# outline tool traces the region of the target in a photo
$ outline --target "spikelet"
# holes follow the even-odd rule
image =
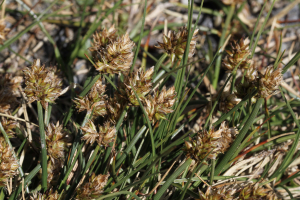
[[[249,49],[249,40],[247,37],[245,40],[243,39],[240,40],[238,44],[235,40],[231,45],[232,49],[230,50],[226,50],[227,54],[227,55],[224,60],[223,58],[222,66],[229,72],[233,71],[240,61],[243,60],[240,64],[238,68],[241,69],[247,69],[249,64],[251,63],[251,59],[246,57],[251,53]],[[244,57],[244,61],[243,59]]]
[[[225,187],[220,188],[212,189],[212,187],[208,187],[205,193],[203,193],[200,189],[199,192],[199,199],[196,200],[233,200],[234,198],[234,196],[233,196],[236,191],[235,189],[229,189]]]
[[[65,153],[68,149],[69,144],[68,144],[71,140],[70,136],[68,134],[64,129],[63,131],[63,126],[58,123],[60,122],[57,122],[55,126],[53,123],[52,123],[48,125],[45,131],[46,138],[47,152],[48,155],[53,163],[54,163],[56,159],[59,162],[63,162],[63,161],[65,157]]]
[[[230,92],[228,91],[222,93],[219,101],[219,110],[222,112],[227,112],[229,111],[241,101],[240,97],[239,99],[235,94],[230,94]]]
[[[279,199],[276,194],[273,190],[262,185],[261,186],[259,182],[258,183],[252,184],[250,184],[244,188],[242,190],[239,195],[239,200],[255,200],[259,199],[264,200],[279,200]]]
[[[255,66],[254,64],[251,64],[247,70],[245,76],[245,80],[246,78],[248,82],[256,82],[259,77],[258,75],[258,71]]]
[[[187,153],[187,157],[190,157],[196,160],[196,162],[203,160],[208,154],[208,159],[213,159],[215,160],[217,158],[218,154],[223,153],[228,149],[230,145],[233,141],[234,137],[237,133],[236,129],[234,128],[228,128],[224,121],[220,126],[219,130],[215,131],[213,128],[208,131],[205,130],[198,133],[196,137],[197,138],[191,139],[190,137],[190,141],[185,141],[185,146],[186,146],[185,150]]]
[[[126,74],[129,72],[132,62],[134,55],[132,51],[134,46],[134,42],[130,40],[128,33],[126,33],[126,34],[107,45],[105,49],[104,48],[102,52],[97,52],[99,53],[97,58],[98,58],[95,62],[95,66],[96,70],[102,73],[116,74],[120,72]]]
[[[94,144],[92,143],[97,142],[99,146],[105,146],[105,147],[109,146],[109,143],[113,142],[115,139],[116,135],[116,131],[115,127],[111,126],[110,123],[111,122],[105,122],[103,127],[99,125],[99,131],[97,131],[97,129],[93,122],[90,120],[89,120],[84,127],[81,128],[83,132],[83,135],[82,140],[85,140],[87,144],[88,143]]]
[[[50,190],[49,190],[44,194],[43,194],[39,192],[33,192],[32,197],[31,195],[30,200],[59,200],[59,199],[63,200],[65,195],[63,194],[59,194],[57,190],[54,191],[52,187]]]
[[[117,39],[117,35],[116,34],[117,30],[116,30],[114,25],[112,25],[108,30],[105,28],[101,31],[99,33],[95,33],[93,36],[93,41],[92,47],[91,47],[88,49],[94,53],[97,52],[101,52],[110,44]]]
[[[175,88],[174,86],[166,90],[166,89],[165,85],[159,94],[158,90],[154,95],[155,96],[148,95],[144,100],[144,107],[149,119],[153,124],[157,121],[161,119],[167,119],[165,115],[171,113],[174,111],[170,108],[174,105],[176,99],[176,95]]]
[[[107,182],[109,175],[101,175],[101,174],[97,176],[93,173],[88,182],[77,189],[77,193],[76,200],[93,200],[98,198],[102,195],[103,191],[104,188],[107,183]]]
[[[60,79],[57,75],[57,71],[56,67],[53,67],[45,68],[45,66],[41,64],[39,59],[37,59],[30,68],[25,68],[27,69],[23,70],[25,78],[25,82],[26,86],[24,91],[28,98],[29,103],[31,103],[35,101],[40,101],[44,109],[46,109],[48,103],[53,103],[57,99],[60,94],[62,90],[61,88],[62,86],[62,79]]]
[[[4,130],[8,136],[10,138],[14,137],[15,133],[13,129],[15,129],[16,128],[18,123],[14,120],[12,119],[8,119],[4,117],[1,117],[1,123],[4,129]]]
[[[170,30],[167,35],[163,35],[163,42],[158,42],[158,46],[155,47],[163,50],[171,57],[171,61],[174,62],[175,58],[182,59],[183,55],[185,51],[186,45],[188,38],[188,31],[186,27],[181,27],[178,33],[173,32],[175,31]],[[194,32],[189,45],[189,53],[188,58],[190,58],[194,55],[195,51],[196,41],[196,35],[198,34],[198,30],[197,28]]]
[[[260,74],[259,83],[259,93],[258,95],[263,98],[265,98],[271,95],[277,94],[279,92],[278,87],[282,81],[282,68],[277,68],[275,71],[274,66],[268,66],[263,74]]]
[[[108,117],[107,117],[112,124],[116,124],[118,121],[127,103],[125,102],[124,98],[119,97],[119,96],[116,92],[114,95],[114,98],[109,98],[106,102],[106,106]],[[127,115],[127,113],[126,112],[125,119]]]
[[[13,151],[6,142],[4,138],[5,137],[0,137],[0,185],[1,187],[6,186],[7,181],[18,173],[17,170],[19,166],[17,161],[13,155]]]
[[[49,187],[53,186],[57,184],[59,180],[59,176],[63,163],[63,162],[55,160],[54,161],[49,160],[47,164],[47,183],[48,187]],[[42,168],[40,171],[40,177],[42,174]]]
[[[0,112],[2,113],[6,113],[13,110],[15,107],[15,106],[19,104],[19,102],[17,99],[17,91],[21,81],[18,77],[14,77],[14,79],[11,74],[7,74],[4,76],[0,75]]]
[[[74,102],[79,113],[86,110],[88,114],[93,114],[92,119],[94,119],[99,116],[103,116],[107,114],[106,110],[105,101],[107,99],[107,95],[105,93],[104,95],[105,91],[106,85],[103,85],[101,79],[99,79],[93,86],[90,91],[86,96],[82,97],[75,98]]]
[[[6,28],[5,24],[5,20],[4,19],[0,19],[0,44],[4,44],[3,43],[6,39],[7,34],[9,30],[10,29]]]
[[[149,68],[145,73],[141,67],[132,77],[130,76],[125,76],[125,79],[123,84],[122,82],[120,86],[119,86],[121,94],[121,96],[125,99],[130,102],[130,105],[137,106],[139,106],[139,103],[134,92],[135,91],[141,102],[142,101],[143,101],[146,95],[151,91],[152,87],[152,76],[154,71],[154,67]]]
[[[53,160],[49,159],[47,162],[47,187],[51,187],[54,186],[58,184],[59,178],[60,173],[64,163],[59,160]],[[42,179],[42,169],[40,169],[38,175],[39,178]]]

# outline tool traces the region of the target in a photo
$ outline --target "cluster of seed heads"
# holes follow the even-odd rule
[[[248,38],[242,39],[238,42],[234,41],[231,45],[231,50],[226,50],[227,54],[221,65],[230,73],[235,73],[235,70],[240,69],[244,75],[243,79],[239,79],[236,83],[236,96],[240,98],[244,97],[249,93],[253,92],[255,90],[259,91],[256,96],[258,98],[266,98],[271,95],[278,93],[278,87],[282,80],[282,68],[271,65],[267,67],[260,71],[258,69],[256,65],[252,61],[249,57],[251,53],[249,46],[249,40]]]
[[[189,141],[185,141],[185,149],[187,157],[191,157],[193,159],[197,162],[201,162],[204,158],[213,159],[215,160],[220,153],[224,153],[229,148],[235,137],[238,133],[236,129],[234,128],[229,128],[227,124],[223,122],[218,130],[214,130],[214,128],[209,129],[209,131],[204,130],[199,132],[195,138],[193,140],[191,137]]]
[[[56,68],[57,67],[47,67],[46,69],[45,65],[41,65],[41,63],[39,59],[37,59],[30,68],[25,68],[27,69],[23,70],[24,74],[26,87],[25,87],[24,91],[28,98],[28,102],[31,103],[35,101],[40,101],[44,109],[46,109],[49,102],[50,103],[54,103],[55,100],[59,97],[62,90],[62,79],[58,77],[58,72]]]
[[[163,35],[163,42],[158,42],[159,46],[155,46],[159,49],[161,49],[165,51],[170,57],[172,62],[174,62],[175,58],[180,59],[182,59],[183,56],[185,51],[188,40],[188,34],[189,32],[186,27],[181,27],[177,33],[174,31],[170,30],[167,35]],[[191,40],[189,44],[189,53],[188,58],[190,58],[194,55],[195,51],[196,41],[196,36],[198,33],[198,29],[196,29],[193,34],[191,38]]]
[[[55,200],[64,199],[64,194],[59,194],[57,190],[53,190],[53,188],[50,188],[47,192],[43,194],[44,193],[37,192],[33,192],[32,197],[31,195],[30,200]]]
[[[139,100],[143,105],[149,118],[153,123],[161,119],[166,119],[166,114],[173,112],[171,108],[174,104],[176,95],[174,86],[167,90],[164,86],[161,92],[155,90],[153,95],[149,94],[154,90],[152,82],[152,79],[154,71],[154,66],[146,71],[141,68],[135,72],[128,74],[133,58],[132,48],[135,47],[127,34],[120,37],[116,35],[116,30],[113,25],[110,29],[104,29],[100,32],[94,35],[94,41],[93,45],[90,49],[93,56],[96,70],[102,73],[117,74],[121,74],[124,76],[124,80],[118,82],[117,87],[112,97],[108,97],[105,90],[106,86],[102,84],[102,79],[99,79],[93,86],[87,95],[79,97],[74,100],[76,107],[79,112],[85,111],[91,115],[91,119],[82,129],[84,135],[82,139],[89,143],[97,142],[101,146],[108,146],[109,143],[114,141],[116,134],[114,126],[119,119],[124,109],[129,106],[140,106]],[[99,126],[98,131],[93,121],[100,116],[104,117],[106,121],[103,126]],[[179,38],[187,36],[186,30],[184,28],[178,36]]]
[[[106,93],[106,86],[100,78],[85,96],[75,98],[74,103],[78,112],[86,112],[90,118],[84,126],[80,128],[83,133],[82,140],[91,144],[96,143],[100,146],[108,147],[110,143],[115,141],[117,131],[115,127],[124,109],[130,106],[140,106],[141,102],[149,119],[153,124],[162,119],[167,119],[166,115],[173,112],[172,108],[176,99],[175,87],[171,87],[167,90],[164,86],[161,91],[153,88],[152,79],[154,71],[153,67],[146,71],[140,69],[129,75],[134,55],[133,50],[135,45],[127,33],[121,36],[117,36],[117,31],[113,25],[107,31],[106,27],[101,31],[93,35],[93,44],[89,49],[92,53],[96,70],[100,73],[123,75],[125,80],[118,82],[117,89],[111,98]],[[260,71],[252,62],[248,39],[242,39],[238,42],[234,41],[231,45],[231,50],[226,50],[227,54],[221,65],[230,73],[236,73],[236,70],[241,70],[245,77],[236,83],[236,93],[224,92],[220,96],[218,109],[222,112],[227,112],[240,102],[248,93],[257,90],[256,98],[265,98],[278,93],[278,87],[282,80],[282,68],[271,65]],[[61,95],[62,89],[62,80],[58,75],[56,67],[44,67],[38,58],[30,68],[23,70],[26,84],[24,91],[28,99],[28,104],[38,100],[45,109]],[[196,137],[185,142],[186,155],[199,162],[206,158],[216,160],[219,154],[227,151],[238,132],[234,127],[230,129],[224,121],[218,130],[211,129],[199,132]],[[67,150],[72,138],[68,132],[57,121],[56,125],[51,122],[45,129],[48,160],[48,186],[57,184],[59,174],[65,160]],[[199,199],[204,200],[208,199],[215,200],[225,199],[230,200],[244,200],[267,199],[277,200],[278,198],[272,189],[259,183],[251,183],[242,188],[234,189],[226,186],[217,188],[208,187],[205,193],[199,190]],[[158,42],[157,48],[162,50],[169,55],[172,62],[183,57],[188,41],[188,31],[186,27],[181,27],[179,32],[169,31],[167,35],[163,35],[163,42]],[[5,77],[0,77],[0,113],[10,113],[19,103],[16,94],[21,82],[7,74]],[[10,178],[17,174],[18,162],[13,155],[13,151],[1,134],[0,139],[0,186],[5,186]],[[100,197],[104,191],[109,175],[97,175],[93,173],[87,182],[78,187],[76,199],[85,200],[96,199]],[[65,198],[52,188],[43,194],[38,193],[30,199],[41,199],[54,200]],[[15,136],[16,121],[1,118],[1,125],[10,138]],[[189,58],[193,56],[195,52],[197,29],[192,34],[189,46]],[[0,19],[0,45],[5,41],[8,30],[5,26],[4,19]],[[94,123],[98,117],[105,117],[105,122],[97,128]],[[221,0],[226,5],[241,3],[243,0]],[[216,101],[216,95],[211,100]]]
[[[227,185],[222,187],[217,187],[219,186],[213,187],[209,186],[207,189],[205,193],[200,190],[199,191],[199,199],[196,200],[259,200],[279,200],[279,199],[273,189],[264,185],[261,185],[261,182],[253,183],[250,182],[243,186],[240,185],[234,182],[232,182]]]
[[[132,62],[134,54],[133,54],[132,50],[134,46],[134,42],[130,40],[129,36],[130,35],[126,34],[120,37],[116,36],[116,30],[113,25],[109,30],[105,29],[98,33],[94,34],[94,41],[93,45],[90,49],[92,52],[95,62],[94,60],[96,70],[102,73],[116,74],[120,73],[128,73],[130,69]]]
[[[102,195],[103,191],[104,188],[107,183],[107,182],[109,175],[101,175],[101,174],[97,176],[93,173],[88,182],[81,186],[77,189],[77,193],[76,200],[89,200],[96,199]]]

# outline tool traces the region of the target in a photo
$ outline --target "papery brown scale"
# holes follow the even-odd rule
[[[65,154],[68,147],[69,146],[72,139],[68,132],[64,130],[63,131],[63,126],[58,123],[60,122],[57,122],[55,126],[52,122],[46,128],[45,133],[46,137],[47,153],[50,157],[52,162],[54,163],[56,159],[60,164],[65,158]]]

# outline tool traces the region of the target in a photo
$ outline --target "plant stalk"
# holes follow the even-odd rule
[[[41,162],[42,170],[42,190],[44,193],[47,189],[47,156],[46,141],[44,127],[43,113],[43,109],[40,101],[37,102],[38,116],[39,128],[40,134],[41,150],[41,154],[42,164]]]

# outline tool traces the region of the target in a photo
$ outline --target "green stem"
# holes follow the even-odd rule
[[[42,164],[41,162],[42,168],[42,189],[44,193],[47,189],[47,155],[46,142],[44,128],[43,111],[43,109],[40,101],[37,102],[38,116],[39,128],[40,134],[41,148],[41,152]]]
[[[157,74],[159,68],[162,64],[165,59],[167,58],[168,54],[166,53],[164,53],[159,59],[156,64],[154,68],[154,72],[153,79],[154,80]]]
[[[134,57],[132,66],[130,70],[130,72],[133,72],[134,67],[140,48],[142,37],[144,30],[145,19],[147,10],[147,0],[145,0],[144,11],[142,21],[141,30],[139,39],[138,43]]]
[[[216,162],[213,158],[212,163],[211,170],[210,181],[210,185],[214,185],[213,184],[214,177],[215,167]]]
[[[265,105],[266,119],[268,119],[270,117],[269,112],[267,105],[267,100],[265,97],[265,103],[264,101]],[[272,134],[271,131],[271,129],[270,120],[267,121],[268,131],[268,139],[270,139]],[[270,151],[270,148],[269,149]]]
[[[70,159],[68,163],[68,166],[70,166],[72,159],[78,146],[80,142],[80,140],[82,136],[82,130],[80,129],[78,134],[75,139],[73,143],[72,150],[71,149]],[[90,111],[89,113],[88,111],[87,114],[85,116],[84,120],[82,122],[81,127],[84,127],[91,115]],[[74,161],[75,163],[75,160]]]
[[[100,147],[98,144],[97,146],[92,154],[92,155],[85,166],[83,171],[79,176],[74,182],[68,192],[65,198],[66,199],[71,199],[71,196],[74,195],[74,191],[76,188],[76,187],[81,179],[85,174],[91,165],[95,158],[97,154],[100,149]]]
[[[101,76],[101,74],[97,74],[99,75],[96,75],[92,80],[91,77],[88,77],[84,84],[86,85],[84,89],[80,94],[79,96],[82,97],[84,97],[89,91],[96,82]],[[65,126],[66,126],[72,115],[74,110],[75,110],[74,106],[72,106],[69,110],[67,114],[65,116],[63,120],[64,127]]]
[[[213,106],[205,123],[204,128],[205,129],[207,128],[208,124],[211,120],[210,120],[213,114],[215,108],[219,100],[220,99],[224,89],[230,79],[232,75],[230,75],[227,79],[221,90],[220,89],[218,96],[217,94],[217,98],[213,105]]]
[[[50,117],[51,117],[52,105],[51,103],[48,103],[48,106],[46,110],[45,111],[45,116],[44,114],[45,118],[44,122],[45,121],[44,123],[46,127],[47,126],[49,125]]]
[[[233,71],[232,74],[232,79],[230,91],[231,95],[233,93],[236,80],[236,71]]]
[[[226,35],[228,27],[231,21],[235,8],[235,4],[232,4],[231,6],[225,22],[225,26],[224,26],[220,40],[218,49],[222,46],[225,40]],[[216,89],[218,83],[220,70],[221,62],[221,54],[217,59],[215,69],[214,75],[213,84],[212,84],[215,89]]]

